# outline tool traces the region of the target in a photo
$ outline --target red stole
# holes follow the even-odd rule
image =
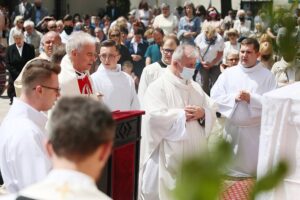
[[[90,81],[88,77],[88,75],[83,75],[85,76],[78,76],[77,79],[79,87],[81,94],[93,94],[92,86],[91,85]]]

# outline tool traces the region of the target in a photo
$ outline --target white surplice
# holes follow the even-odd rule
[[[95,91],[103,94],[103,101],[112,111],[119,110],[138,110],[140,107],[135,88],[135,83],[131,76],[120,70],[122,66],[118,65],[116,70],[111,70],[107,69],[101,64],[96,72],[91,75],[93,81],[95,86]]]
[[[7,115],[3,121],[0,128],[0,167],[5,186],[9,192],[16,192],[23,188],[44,178],[50,170],[52,165],[44,146],[47,139],[45,132],[45,126],[48,118],[42,113],[15,97],[14,102]]]
[[[143,99],[146,91],[149,85],[159,77],[164,72],[165,68],[161,67],[162,66],[158,63],[160,62],[156,62],[149,65],[148,65],[144,68],[140,79],[138,92],[138,96],[141,103],[143,102]]]
[[[177,77],[167,68],[162,76],[151,84],[147,90],[144,99],[144,106],[146,114],[143,118],[142,129],[140,175],[139,199],[170,199],[170,191],[174,189],[177,179],[180,175],[178,168],[182,160],[191,156],[199,153],[206,148],[208,136],[215,120],[215,113],[214,104],[197,83],[193,81],[186,81]],[[188,105],[196,105],[205,108],[205,128],[201,126],[197,120],[186,122],[185,112],[184,109]]]
[[[276,88],[276,82],[274,77],[270,71],[266,69],[259,62],[256,66],[249,68],[244,67],[240,64],[234,67],[226,69],[219,77],[211,91],[211,98],[215,100],[218,104],[220,113],[228,119],[225,125],[225,130],[229,137],[232,141],[234,154],[234,166],[229,170],[229,175],[239,177],[256,176],[257,161],[258,153],[262,109],[261,100],[263,94]],[[243,101],[237,103],[235,99],[241,90],[247,90],[250,94],[250,102],[249,104]]]

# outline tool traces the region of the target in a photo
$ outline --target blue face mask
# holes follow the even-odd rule
[[[195,72],[195,70],[196,69],[192,68],[183,67],[183,70],[180,74],[181,77],[185,80],[190,80],[192,79]]]

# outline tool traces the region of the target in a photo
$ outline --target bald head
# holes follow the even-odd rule
[[[47,56],[51,57],[50,56],[52,55],[53,51],[53,46],[57,46],[62,44],[60,36],[58,32],[52,31],[47,32],[43,37],[42,40],[43,51],[47,54]]]

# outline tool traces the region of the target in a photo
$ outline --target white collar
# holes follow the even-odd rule
[[[142,40],[138,43],[133,39],[135,38],[132,38],[131,43],[143,44],[143,39],[140,39]]]
[[[121,65],[119,64],[117,64],[115,69],[109,69],[105,68],[105,67],[101,62],[100,66],[99,66],[97,71],[101,71],[116,72],[120,72],[121,70]]]
[[[44,130],[46,125],[47,120],[48,120],[47,116],[43,113],[37,110],[28,104],[19,99],[15,97],[14,100],[13,104],[11,108],[11,109],[17,111],[18,113],[21,109],[25,115],[25,116],[29,118],[32,121],[38,126],[39,126],[41,130]]]

